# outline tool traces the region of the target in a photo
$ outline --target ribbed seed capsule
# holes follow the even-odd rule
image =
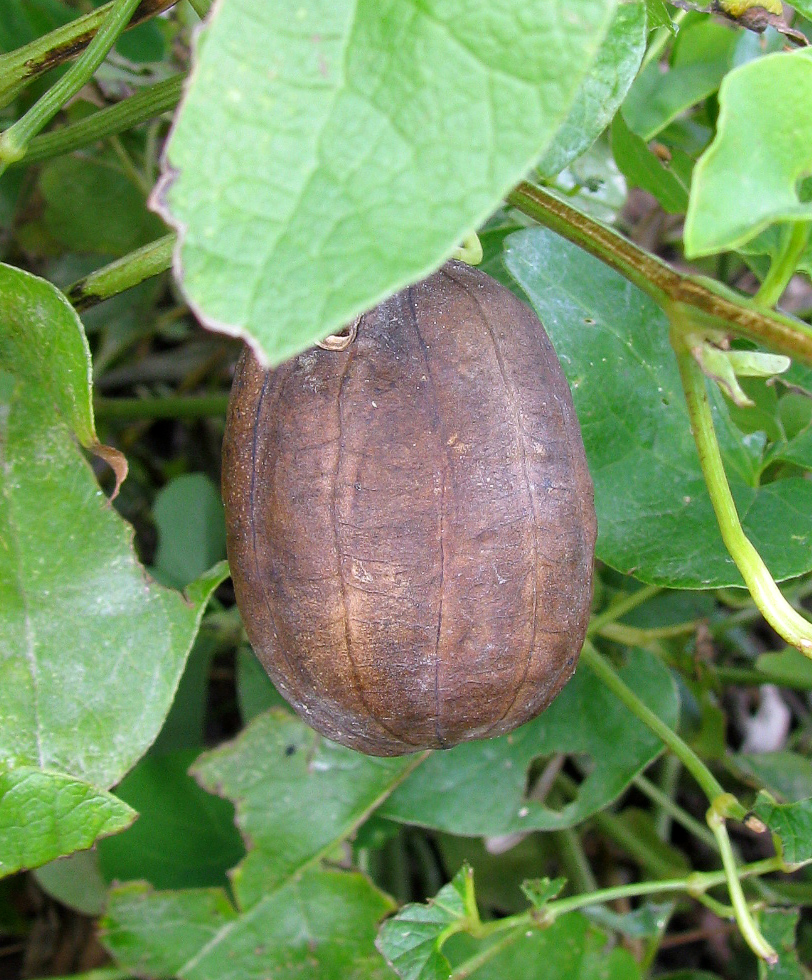
[[[399,293],[360,319],[356,336],[344,351],[313,349],[266,373],[248,352],[237,366],[224,445],[223,487],[228,529],[228,551],[237,599],[252,644],[277,687],[309,724],[330,738],[373,755],[395,755],[503,734],[533,717],[549,704],[573,672],[588,621],[596,528],[592,487],[570,393],[554,352],[537,317],[507,289],[476,269],[452,261],[428,279]]]

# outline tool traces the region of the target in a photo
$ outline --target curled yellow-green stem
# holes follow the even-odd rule
[[[462,244],[454,250],[451,257],[470,265],[477,265],[482,261],[483,255],[483,249],[477,234],[473,232],[464,237]]]
[[[757,606],[766,620],[779,635],[807,656],[812,658],[812,625],[794,609],[782,594],[758,552],[743,531],[725,473],[721,455],[713,424],[704,376],[686,344],[686,333],[682,325],[672,320],[671,340],[676,353],[693,433],[703,474],[725,546],[736,564]]]

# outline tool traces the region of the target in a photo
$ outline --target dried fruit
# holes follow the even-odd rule
[[[266,373],[248,352],[237,367],[224,446],[223,488],[228,528],[228,550],[238,603],[255,650],[282,694],[312,726],[332,739],[374,755],[401,754],[506,733],[542,711],[573,673],[588,619],[596,526],[592,489],[570,393],[553,350],[536,316],[508,290],[477,270],[453,261],[426,280],[394,296],[363,317],[353,340],[343,352],[313,349]]]

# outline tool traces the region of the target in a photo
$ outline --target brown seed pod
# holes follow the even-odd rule
[[[223,488],[228,530],[228,552],[237,598],[251,642],[277,687],[309,724],[330,738],[373,755],[396,755],[506,733],[544,710],[573,673],[588,621],[596,524],[591,483],[570,393],[554,351],[537,317],[509,291],[481,272],[453,261],[429,278],[387,300],[360,320],[354,340],[343,351],[312,349],[266,373],[248,352],[237,367],[224,443]]]

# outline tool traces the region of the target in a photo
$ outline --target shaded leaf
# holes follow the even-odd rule
[[[155,559],[155,569],[163,583],[181,588],[226,556],[224,511],[219,491],[209,477],[202,473],[180,475],[169,483],[157,494],[153,507],[153,516],[159,531],[158,547]]]
[[[62,904],[87,916],[96,917],[104,910],[107,894],[107,884],[102,877],[98,864],[98,857],[96,849],[76,852],[37,868],[33,873],[39,887]]]
[[[60,773],[46,772],[33,767],[22,766],[14,769],[0,768],[0,877],[25,869],[37,867],[73,851],[90,847],[98,837],[119,832],[128,826],[136,817],[135,811],[119,799],[88,784]]]
[[[646,9],[642,2],[628,2],[619,5],[595,60],[581,84],[572,108],[538,165],[538,169],[543,176],[552,177],[588,148],[612,120],[638,71],[645,50],[646,32]]]
[[[677,175],[670,169],[652,152],[641,138],[630,131],[621,114],[617,114],[612,126],[612,149],[617,165],[626,178],[629,186],[641,188],[652,194],[668,213],[684,213],[688,202],[688,191]]]
[[[673,902],[659,903],[646,902],[634,911],[620,914],[605,906],[599,905],[588,908],[584,914],[589,920],[602,927],[619,933],[630,938],[635,939],[657,936],[663,932],[673,911],[674,906]]]
[[[784,682],[791,686],[798,683],[812,688],[812,661],[795,648],[788,648],[779,652],[772,652],[759,655],[756,661],[756,669],[766,671],[776,683]]]
[[[812,860],[812,798],[786,804],[776,803],[767,792],[762,791],[758,794],[752,810],[780,840],[784,859],[789,865]]]
[[[696,164],[684,234],[686,254],[692,257],[729,249],[745,243],[773,221],[812,219],[812,202],[799,199],[798,180],[812,169],[812,122],[805,108],[812,100],[812,49],[804,48],[791,53],[776,53],[750,62],[729,73],[719,90],[720,112],[715,139]],[[730,179],[740,173],[741,179]]]
[[[664,313],[636,288],[593,257],[544,229],[528,229],[507,238],[504,263],[528,295],[549,334],[571,387],[594,485],[599,532],[596,555],[609,565],[644,581],[672,587],[700,589],[743,582],[723,543],[701,471]],[[777,579],[791,578],[812,568],[812,484],[800,478],[786,478],[758,487],[764,440],[743,435],[732,423],[722,396],[712,386],[709,393],[727,474],[745,531]]]
[[[478,917],[474,903],[473,874],[469,867],[463,866],[450,883],[446,885],[426,904],[418,903],[407,905],[382,925],[375,945],[389,964],[403,980],[447,980],[450,974],[450,963],[441,951],[445,940],[454,933],[477,923]]]
[[[391,293],[435,269],[465,235],[485,220],[509,189],[530,168],[561,126],[606,32],[615,6],[613,0],[581,0],[575,5],[559,0],[529,5],[521,0],[401,3],[372,0],[315,0],[298,6],[296,17],[282,0],[235,0],[217,5],[198,46],[194,71],[166,153],[167,176],[160,195],[163,209],[182,235],[176,266],[185,293],[203,320],[213,328],[244,337],[276,364],[340,327]]]
[[[109,256],[121,256],[160,237],[167,232],[161,219],[147,210],[144,192],[118,166],[115,156],[107,158],[93,158],[70,156],[58,158],[44,167],[40,179],[40,188],[45,204],[42,222],[45,229],[60,245],[75,252]]]
[[[226,871],[241,859],[245,852],[240,836],[234,825],[234,808],[228,801],[204,792],[186,772],[198,753],[189,750],[160,756],[149,755],[140,761],[116,789],[116,795],[139,812],[139,820],[124,833],[99,842],[98,848],[101,870],[108,882],[142,879],[159,889],[202,887],[226,884]]]
[[[433,753],[385,802],[379,812],[393,820],[433,827],[460,835],[498,835],[535,829],[558,829],[575,825],[616,799],[637,773],[661,753],[662,743],[613,696],[585,666],[581,666],[556,700],[539,717],[510,734],[493,739],[460,745],[446,751]],[[576,754],[587,772],[576,797],[558,812],[525,795],[528,768],[534,759],[560,752]],[[636,692],[669,726],[677,723],[678,701],[672,678],[657,657],[635,650],[619,673]]]
[[[777,796],[788,802],[798,802],[806,798],[812,789],[812,759],[794,752],[784,750],[764,753],[737,753],[731,757],[734,764],[740,775],[753,781],[760,787],[768,790],[771,795]]]

